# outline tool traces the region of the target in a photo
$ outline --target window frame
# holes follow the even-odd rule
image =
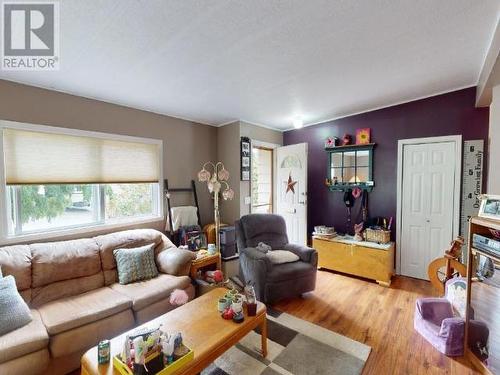
[[[156,222],[164,220],[164,194],[162,194],[164,188],[163,147],[163,140],[157,139],[114,134],[108,133],[58,127],[17,122],[4,120],[0,120],[0,244],[8,244],[26,241],[31,241],[48,239],[57,237],[88,233],[94,231],[98,231]],[[155,144],[159,146],[159,181],[157,181],[157,191],[154,191],[156,199],[153,199],[153,206],[158,212],[150,216],[126,219],[113,222],[106,222],[104,217],[100,217],[101,213],[105,212],[104,205],[105,204],[103,190],[105,184],[98,184],[99,194],[99,203],[97,201],[99,221],[88,224],[56,228],[49,230],[17,234],[9,234],[8,227],[8,220],[7,210],[11,208],[8,202],[8,194],[5,175],[5,166],[3,144],[3,130],[7,128],[22,130],[35,131],[56,134],[63,134],[77,136],[83,136],[108,139],[151,144]]]

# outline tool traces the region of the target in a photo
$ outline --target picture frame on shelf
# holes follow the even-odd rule
[[[478,216],[480,217],[498,221],[500,221],[500,195],[480,195],[481,202]]]

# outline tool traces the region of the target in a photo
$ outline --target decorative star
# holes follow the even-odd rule
[[[294,188],[298,181],[293,181],[291,176],[291,172],[290,171],[289,177],[287,183],[286,193],[289,193],[287,192],[292,191],[293,194],[295,194]]]

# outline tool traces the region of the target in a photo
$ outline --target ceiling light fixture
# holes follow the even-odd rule
[[[294,128],[299,129],[303,127],[303,121],[302,117],[298,116],[293,119],[293,124]]]

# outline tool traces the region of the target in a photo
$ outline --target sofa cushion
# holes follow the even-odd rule
[[[0,363],[2,363],[42,349],[48,347],[49,338],[47,331],[41,319],[39,312],[31,309],[32,321],[28,324],[7,334],[0,336]]]
[[[5,375],[11,375],[28,374],[32,375],[45,374],[54,374],[51,372],[46,372],[50,361],[50,357],[48,348],[46,348],[38,351],[27,354],[21,357],[16,358],[6,362],[0,363],[0,374]]]
[[[97,273],[99,274],[72,279],[55,282],[45,286],[32,289],[31,292],[31,307],[37,308],[49,302],[59,299],[77,295],[83,293],[100,288],[104,286],[104,277],[102,273]]]
[[[127,309],[119,313],[91,323],[51,336],[50,341],[50,350],[52,357],[57,358],[64,357],[78,352],[85,351],[98,344],[99,340],[109,339],[133,328],[135,324],[133,310]]]
[[[316,268],[309,263],[303,262],[294,262],[290,263],[279,264],[273,265],[272,272],[268,273],[267,277],[270,282],[275,282],[294,280],[298,279],[311,273],[316,273]]]
[[[132,301],[124,295],[116,292],[107,287],[103,287],[80,295],[63,298],[43,305],[38,309],[49,334],[53,335],[100,320],[125,310],[132,306]]]
[[[147,245],[135,248],[115,249],[113,252],[117,265],[119,284],[128,284],[133,282],[151,279],[158,276],[158,270],[156,266],[154,252],[154,244]]]
[[[116,283],[110,286],[113,290],[125,296],[133,301],[133,310],[136,311],[140,310],[158,301],[168,298],[174,289],[183,289],[188,288],[191,282],[190,278],[186,276],[171,276],[173,275],[160,274],[158,277],[145,281],[124,285]]]
[[[105,281],[105,285],[109,285],[117,282],[116,262],[113,253],[114,250],[120,248],[129,248],[138,247],[153,243],[155,244],[155,256],[161,249],[164,235],[160,232],[152,229],[136,229],[134,230],[129,230],[112,233],[95,237],[95,239],[99,246],[103,272],[104,272]]]
[[[266,253],[266,257],[274,264],[279,264],[295,262],[299,260],[299,256],[289,251],[285,250],[274,250]]]
[[[0,279],[0,336],[27,325],[32,319],[29,308],[26,303],[20,295],[17,289],[14,277],[10,275]]]
[[[17,245],[0,248],[0,266],[2,269],[3,276],[10,275],[14,276],[18,290],[22,291],[31,288],[32,281],[31,276],[31,252],[29,246],[25,245]]]
[[[98,244],[92,239],[80,239],[76,240],[47,243],[40,243],[30,245],[32,256],[32,275],[33,279],[32,286],[33,288],[42,286],[59,281],[94,275],[101,272],[101,264]]]

